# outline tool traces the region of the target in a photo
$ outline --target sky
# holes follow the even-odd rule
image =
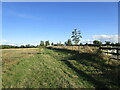
[[[118,30],[118,3],[116,2],[65,2],[15,2],[3,2],[2,5],[2,39],[1,43],[3,44],[16,45],[26,45],[24,44],[38,45],[42,39],[44,41],[48,40],[51,42],[56,43],[61,41],[63,43],[69,39],[71,38],[72,32],[75,28],[81,31],[82,38],[80,42],[84,43],[89,42],[87,43],[92,43],[93,40],[99,40],[103,42],[107,41],[116,42],[117,42]]]

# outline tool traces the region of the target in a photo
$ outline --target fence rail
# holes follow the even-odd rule
[[[100,50],[105,50],[104,53],[115,55],[118,57],[116,58],[112,58],[115,59],[120,60],[119,55],[120,57],[120,48],[118,47],[100,47]],[[111,50],[111,51],[110,52],[110,50]]]
[[[101,50],[108,55],[108,54],[113,55],[113,58],[110,59],[113,59],[120,60],[120,47],[111,47],[113,46],[109,47],[103,46],[99,47],[91,46],[52,46],[55,48],[62,48],[71,50],[75,50],[81,52],[88,52],[86,53],[90,52],[94,52],[96,49],[100,49]]]

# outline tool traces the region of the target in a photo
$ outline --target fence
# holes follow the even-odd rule
[[[120,56],[119,58],[120,54],[120,48],[118,47],[100,47],[100,51],[101,50],[108,55],[109,54],[113,55],[114,56],[118,56],[115,58],[111,58],[113,59],[117,59],[118,60],[119,59],[120,61]]]

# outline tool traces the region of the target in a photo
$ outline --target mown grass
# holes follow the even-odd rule
[[[107,89],[112,87],[113,88],[117,88],[119,87],[118,82],[118,77],[117,79],[116,74],[115,70],[116,70],[115,66],[109,65],[105,62],[107,61],[105,60],[99,55],[91,53],[78,53],[77,51],[73,51],[64,49],[46,48],[41,48],[36,50],[32,50],[34,51],[29,50],[29,52],[26,51],[27,55],[26,53],[25,56],[30,54],[34,52],[33,56],[29,57],[29,58],[21,56],[19,52],[19,55],[17,56],[20,56],[18,62],[13,64],[10,64],[6,71],[3,71],[3,88],[107,88]],[[13,62],[8,60],[10,62],[5,62],[3,65],[4,68],[6,64],[6,63]],[[7,52],[3,52],[3,54],[4,54],[10,51],[8,50]],[[4,55],[3,61],[6,60]],[[17,51],[15,49],[14,53],[19,51]],[[9,58],[9,53],[8,56]]]
[[[34,56],[35,54],[35,53],[39,52],[38,49],[34,48],[24,48],[20,49],[2,49],[2,67],[3,65],[2,70],[4,73],[7,69],[8,68],[11,66],[17,64],[20,60],[21,62],[21,58],[30,58],[30,56]]]

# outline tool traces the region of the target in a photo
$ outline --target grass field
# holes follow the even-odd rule
[[[2,61],[3,66],[2,77],[3,80],[2,85],[3,88],[119,88],[119,75],[118,73],[120,62],[111,60],[108,65],[108,58],[103,57],[103,55],[98,53],[90,53],[84,52],[78,53],[77,51],[65,49],[53,48],[30,48],[28,49],[5,49],[1,52],[3,52]]]

